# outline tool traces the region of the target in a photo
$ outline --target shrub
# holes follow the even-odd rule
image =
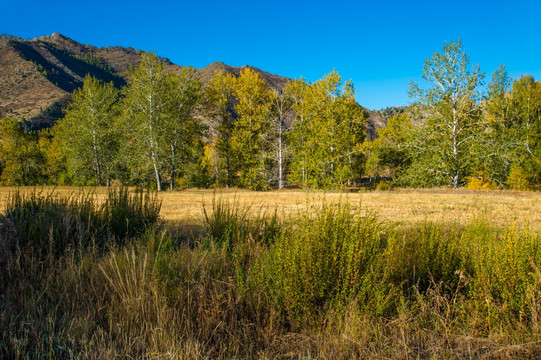
[[[380,191],[387,191],[392,189],[390,188],[392,188],[390,183],[384,180],[380,180],[377,184],[376,183],[375,190]]]
[[[529,175],[521,166],[517,164],[512,164],[507,180],[507,183],[510,188],[516,190],[531,190],[535,187],[530,180]]]
[[[263,209],[253,212],[251,207],[243,207],[236,202],[228,202],[215,197],[212,202],[212,209],[209,213],[205,207],[204,210],[205,223],[208,231],[207,239],[220,246],[224,246],[231,250],[236,245],[245,243],[249,241],[262,242],[268,244],[273,242],[278,237],[282,226],[276,211],[270,217]]]
[[[236,203],[215,199],[212,212],[206,213],[207,241],[193,241],[177,244],[166,229],[141,231],[151,225],[157,203],[145,210],[140,197],[127,194],[123,190],[109,195],[109,205],[98,205],[94,197],[87,194],[61,199],[40,194],[11,196],[12,208],[20,210],[19,228],[3,226],[3,234],[15,239],[25,220],[29,228],[52,225],[53,240],[57,229],[66,229],[53,221],[63,215],[66,223],[87,215],[87,221],[76,223],[104,236],[132,234],[136,240],[103,253],[88,252],[65,252],[47,266],[31,252],[11,254],[20,271],[4,271],[4,241],[0,241],[0,358],[185,358],[189,359],[300,358],[344,359],[361,358],[540,358],[539,321],[541,317],[541,250],[539,233],[512,224],[502,229],[493,227],[488,220],[481,218],[466,225],[423,223],[394,226],[381,224],[373,214],[366,215],[343,203],[312,207],[287,221],[280,221],[276,215],[255,214]],[[128,228],[121,227],[122,218],[130,218]],[[125,206],[138,210],[133,213],[119,211]],[[133,220],[145,213],[147,222]],[[117,214],[119,221],[111,221],[109,213]]]
[[[113,236],[119,241],[137,236],[143,233],[149,228],[153,227],[158,221],[162,202],[158,200],[156,194],[152,195],[148,192],[129,193],[128,188],[122,187],[117,190],[111,188],[108,192],[108,195],[105,201],[98,211],[102,214],[102,222],[106,224],[108,233]]]
[[[350,205],[341,203],[335,205],[326,205],[310,214],[306,213],[298,220],[298,224],[289,232],[284,232],[273,248],[270,256],[273,266],[268,268],[273,272],[267,276],[276,278],[273,285],[285,308],[297,319],[315,317],[318,312],[322,311],[332,304],[339,306],[352,297],[364,292],[371,292],[379,287],[375,282],[381,278],[372,272],[377,270],[378,258],[385,246],[385,239],[381,227],[373,215],[363,216],[352,211]],[[386,312],[387,300],[380,299],[378,312]],[[387,289],[384,285],[380,289]]]
[[[485,177],[484,173],[482,172],[481,172],[476,176],[467,177],[467,180],[466,189],[475,190],[491,190],[499,188],[497,186],[492,179]]]

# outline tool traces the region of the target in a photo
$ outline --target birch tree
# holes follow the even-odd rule
[[[418,103],[427,106],[431,113],[431,117],[427,120],[425,134],[429,142],[436,145],[426,149],[431,154],[433,159],[438,159],[438,169],[448,180],[449,184],[456,188],[463,184],[466,175],[471,157],[470,148],[480,132],[479,128],[480,110],[479,105],[480,95],[479,88],[482,83],[484,75],[477,66],[470,66],[468,56],[464,53],[462,45],[460,41],[444,44],[442,53],[436,52],[425,61],[422,78],[429,83],[429,87],[424,89],[414,83],[410,83],[409,95]]]
[[[167,162],[163,154],[165,125],[173,115],[173,105],[172,90],[173,84],[171,76],[166,72],[164,63],[154,54],[144,53],[141,58],[140,67],[130,69],[128,73],[129,83],[124,89],[124,128],[128,138],[131,154],[137,156],[142,162],[143,167],[151,166],[154,175],[157,190],[161,192],[162,177],[161,172]]]
[[[286,162],[288,153],[287,140],[287,133],[291,130],[288,124],[293,116],[293,99],[287,89],[287,84],[285,89],[275,90],[271,91],[271,117],[268,140],[270,145],[270,152],[269,156],[272,161],[272,165],[276,172],[277,184],[278,189],[283,189],[285,185]]]

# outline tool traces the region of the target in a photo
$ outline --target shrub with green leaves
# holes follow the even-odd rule
[[[285,308],[297,318],[314,315],[332,305],[338,306],[347,300],[364,292],[369,288],[374,289],[372,281],[376,280],[375,272],[381,254],[386,245],[386,238],[382,227],[374,215],[363,216],[352,211],[351,205],[340,203],[331,205],[325,205],[320,209],[302,215],[290,231],[284,232],[272,249],[270,257],[273,264],[274,287]]]

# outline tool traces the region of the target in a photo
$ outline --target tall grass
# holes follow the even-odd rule
[[[245,243],[250,241],[255,242],[262,242],[266,244],[273,243],[280,233],[282,225],[280,220],[276,211],[269,216],[263,209],[254,210],[251,206],[242,207],[237,201],[228,202],[220,198],[214,197],[212,203],[212,207],[209,211],[204,207],[204,218],[208,233],[207,239],[213,243],[220,246],[224,246],[230,249],[237,245]]]
[[[123,244],[125,240],[141,234],[148,228],[153,226],[157,223],[161,204],[156,197],[149,194],[131,194],[127,188],[109,190],[104,202],[100,204],[93,194],[82,192],[76,193],[68,197],[51,194],[42,194],[38,192],[15,192],[8,198],[4,218],[4,232],[11,234],[7,237],[12,248],[29,249],[35,251],[42,257],[49,253],[56,257],[60,256],[69,248],[86,248],[92,245],[102,248],[109,243]]]
[[[135,231],[136,218],[152,212],[141,206],[127,216],[126,226],[114,233],[108,220],[97,227],[101,234],[127,234],[135,239],[118,243],[107,252],[97,252],[86,246],[79,252],[69,251],[71,245],[58,252],[48,267],[33,253],[1,251],[2,256],[13,263],[24,258],[28,266],[14,273],[0,261],[6,282],[0,292],[0,358],[109,358],[261,359],[444,358],[462,359],[483,358],[539,358],[541,351],[539,326],[541,297],[541,234],[511,224],[506,228],[495,228],[486,220],[478,220],[468,225],[423,223],[402,227],[381,223],[374,214],[362,214],[345,204],[326,204],[319,208],[299,212],[296,217],[285,220],[274,214],[257,213],[218,199],[205,215],[205,235],[180,244],[164,229],[152,228],[150,220]],[[19,233],[9,226],[2,230],[2,244],[11,243]],[[34,217],[45,216],[35,209]]]

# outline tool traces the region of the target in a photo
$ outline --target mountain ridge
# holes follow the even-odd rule
[[[16,117],[25,121],[30,128],[42,128],[52,126],[59,118],[63,117],[63,111],[71,100],[71,93],[82,85],[85,76],[89,74],[105,82],[112,82],[119,88],[127,84],[127,72],[130,67],[138,66],[143,51],[128,47],[115,46],[101,47],[80,43],[62,34],[56,32],[52,34],[29,39],[4,34],[0,36],[0,117]],[[274,89],[279,89],[292,79],[267,72],[249,65],[235,67],[217,61],[196,70],[196,76],[206,83],[216,71],[223,71],[238,76],[245,67],[253,70]],[[369,121],[367,139],[375,138],[378,127],[386,126],[386,119],[380,113],[363,108]],[[161,57],[169,71],[178,72],[186,67],[172,63],[169,59]]]

